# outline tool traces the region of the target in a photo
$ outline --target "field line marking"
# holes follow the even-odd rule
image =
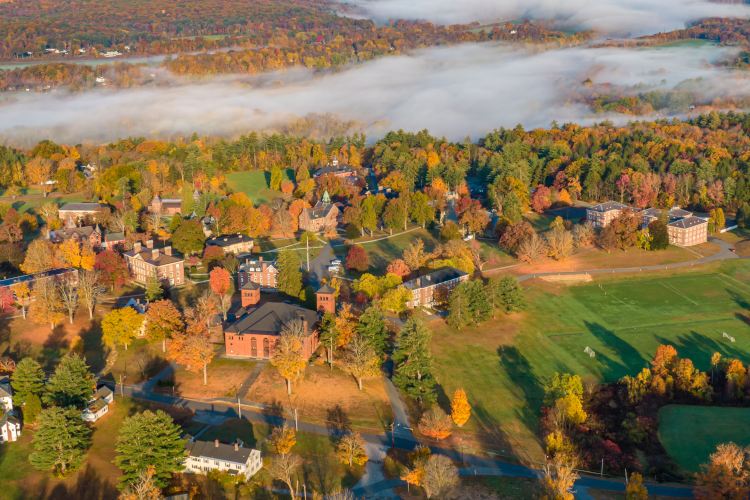
[[[674,288],[674,287],[663,284],[665,283],[659,282],[659,284],[660,284],[669,290],[673,291],[673,292],[678,294],[695,305],[698,306],[699,304],[694,301],[690,299],[683,293]]]
[[[624,305],[637,312],[636,309],[631,306],[615,296],[610,292],[606,292],[600,284],[600,288],[605,292],[605,296],[607,293],[620,302]]]
[[[719,275],[723,276],[740,284],[743,286],[748,287],[745,284],[723,273],[719,273]],[[717,279],[718,279],[729,286],[731,286],[739,290],[743,293],[747,294],[749,292],[745,291],[741,290],[741,289],[734,286],[717,277]]]

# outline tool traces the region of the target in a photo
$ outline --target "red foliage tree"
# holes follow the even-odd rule
[[[410,273],[410,269],[402,259],[397,259],[390,264],[387,268],[387,273],[391,273],[399,276],[403,278]]]
[[[102,279],[107,286],[119,291],[121,286],[130,278],[130,272],[127,264],[122,256],[110,250],[106,250],[96,255],[94,268],[102,271]]]
[[[203,263],[207,265],[212,263],[224,259],[225,253],[222,248],[215,245],[210,245],[205,248],[203,254]]]
[[[14,293],[10,288],[6,286],[2,286],[0,289],[0,307],[4,314],[6,306],[12,305],[15,301]]]
[[[538,213],[542,213],[551,206],[551,193],[550,189],[540,184],[536,190],[533,194],[531,198],[531,203],[533,210]]]
[[[346,268],[352,270],[363,272],[367,270],[370,264],[369,259],[365,250],[361,245],[353,245],[348,254],[346,262]]]

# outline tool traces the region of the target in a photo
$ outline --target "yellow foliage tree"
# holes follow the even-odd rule
[[[126,307],[119,309],[115,309],[109,312],[102,322],[101,326],[102,330],[102,340],[110,347],[114,347],[118,344],[124,345],[126,350],[128,346],[136,337],[143,323],[143,319],[140,314],[130,307]]]
[[[61,311],[62,306],[57,288],[52,280],[38,280],[32,292],[31,303],[29,312],[33,319],[38,324],[50,323],[52,331],[55,325],[63,319],[65,315]]]
[[[302,346],[301,337],[303,328],[301,320],[293,320],[290,325],[285,325],[279,338],[279,343],[276,348],[274,356],[271,361],[271,364],[277,367],[280,373],[285,379],[287,383],[287,393],[291,395],[291,382],[298,378],[300,371],[304,370],[307,361],[302,358]]]
[[[363,465],[367,462],[369,458],[366,451],[364,439],[358,434],[349,433],[342,437],[337,447],[336,454],[337,458],[342,462],[351,466],[354,464]]]
[[[60,260],[70,267],[79,268],[81,263],[81,252],[80,245],[72,239],[68,239],[61,244],[57,249]]]
[[[89,246],[84,246],[81,252],[80,268],[90,272],[94,269],[95,259],[96,256],[93,250]]]
[[[22,309],[22,314],[24,319],[26,319],[26,313],[31,295],[31,292],[26,282],[22,282],[22,283],[12,286],[14,292],[17,300]]]
[[[461,427],[468,421],[471,413],[471,407],[468,402],[464,389],[457,389],[454,394],[454,397],[450,407],[452,411],[451,416],[455,424]]]
[[[285,425],[275,428],[270,438],[272,444],[276,452],[277,453],[282,455],[290,452],[292,448],[296,443],[296,437],[295,430],[288,427]]]
[[[335,327],[338,333],[338,346],[340,347],[348,345],[355,333],[356,318],[351,310],[351,305],[348,303],[344,303],[341,308],[335,322]]]
[[[632,473],[628,484],[626,487],[626,500],[648,500],[648,493],[646,488],[643,484],[641,475],[636,473]]]
[[[21,266],[21,270],[27,274],[32,274],[52,269],[56,267],[53,246],[50,242],[41,239],[37,239],[32,242],[27,250],[24,262]]]

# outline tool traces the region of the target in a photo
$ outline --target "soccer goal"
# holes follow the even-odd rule
[[[589,354],[590,357],[595,357],[595,353],[591,348],[587,346],[584,350],[585,353]]]
[[[725,332],[723,334],[724,339],[725,338],[727,338],[731,341],[730,342],[734,343],[735,341],[734,337],[733,337],[729,335]]]

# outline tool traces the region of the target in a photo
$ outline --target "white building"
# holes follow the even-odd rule
[[[245,447],[239,439],[232,445],[220,443],[217,439],[214,443],[202,441],[187,441],[184,446],[188,456],[183,464],[186,468],[186,472],[198,474],[205,474],[211,471],[216,470],[233,475],[244,475],[247,480],[261,469],[263,465],[260,450]]]
[[[0,402],[2,405],[5,412],[9,412],[13,410],[13,394],[8,377],[0,378]]]
[[[105,386],[101,386],[94,394],[92,398],[89,402],[86,409],[82,413],[82,419],[91,422],[95,422],[104,415],[108,413],[109,405],[114,399],[113,391]]]
[[[17,441],[18,438],[21,434],[21,424],[16,418],[6,413],[0,420],[0,443]]]

